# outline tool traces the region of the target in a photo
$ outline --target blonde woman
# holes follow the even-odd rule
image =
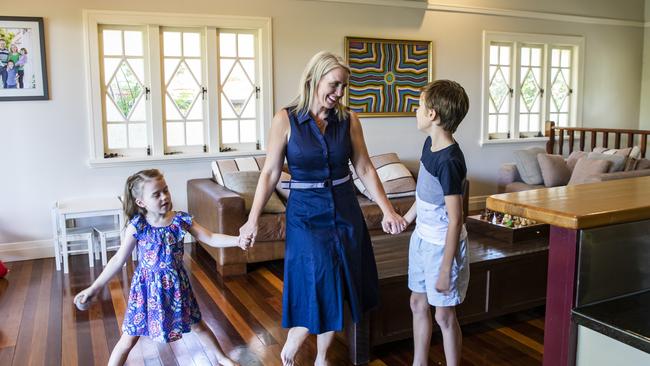
[[[407,226],[405,220],[395,212],[388,199],[368,155],[360,122],[356,115],[340,102],[349,79],[349,68],[340,57],[327,52],[319,52],[309,61],[301,78],[298,96],[289,106],[276,114],[271,126],[267,155],[248,220],[240,229],[242,244],[253,245],[258,227],[257,222],[263,207],[276,186],[286,156],[292,181],[285,183],[291,191],[287,205],[286,220],[286,240],[282,327],[289,328],[288,337],[281,353],[283,365],[293,365],[296,353],[308,334],[317,334],[317,355],[314,365],[328,365],[327,353],[335,332],[343,329],[344,306],[347,301],[354,322],[359,321],[363,313],[376,305],[378,300],[378,282],[376,265],[369,235],[357,200],[348,165],[350,160],[358,175],[384,213],[382,224],[385,233],[399,233]]]

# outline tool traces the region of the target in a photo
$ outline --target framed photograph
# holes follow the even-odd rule
[[[35,100],[49,100],[47,71],[46,64],[43,18],[37,17],[14,17],[0,16],[0,101]]]
[[[351,69],[351,73],[347,95],[347,103],[349,107],[363,117],[414,116],[418,106],[420,89],[432,80],[432,43],[428,41],[417,41],[345,37],[345,44],[346,59]]]

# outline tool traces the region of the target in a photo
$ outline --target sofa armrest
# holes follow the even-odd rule
[[[621,171],[622,172],[605,173],[594,175],[587,178],[583,183],[590,183],[607,181],[621,179],[649,176],[650,176],[650,169],[642,169],[644,170]]]
[[[220,185],[211,179],[206,178],[202,179],[193,179],[188,181],[187,186],[188,212],[193,216],[196,221],[209,230],[218,233],[233,235],[239,235],[239,228],[246,222],[246,216],[243,198],[238,194]]]
[[[518,182],[522,181],[520,174],[519,174],[515,163],[505,163],[500,166],[498,173],[497,182],[497,192],[502,193],[506,192],[506,186],[511,183]]]

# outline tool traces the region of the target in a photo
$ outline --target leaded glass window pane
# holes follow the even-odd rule
[[[222,32],[219,36],[220,43],[219,48],[220,52],[219,57],[221,89],[220,94],[220,110],[222,122],[222,143],[254,143],[258,140],[257,119],[257,97],[255,35],[251,33],[227,32]]]
[[[105,133],[106,133],[107,150],[117,150],[143,148],[148,145],[147,120],[144,51],[144,34],[141,30],[127,29],[119,29],[108,27],[99,28],[101,48],[100,58],[101,62],[103,102],[103,120],[106,125]]]
[[[204,60],[202,56],[203,52],[201,43],[202,35],[201,31],[187,30],[163,29],[162,33],[163,45],[163,70],[165,82],[164,97],[165,105],[166,137],[167,147],[174,147],[174,151],[182,151],[183,147],[205,145],[204,127],[205,119],[204,113],[205,105],[203,90],[203,74]]]

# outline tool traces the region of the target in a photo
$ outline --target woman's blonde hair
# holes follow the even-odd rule
[[[141,198],[143,185],[146,181],[163,178],[163,174],[157,169],[146,169],[138,172],[128,177],[125,186],[123,198],[123,207],[125,215],[129,220],[125,220],[127,225],[130,220],[138,214],[145,215],[146,213],[146,209],[137,205],[136,198]]]
[[[337,68],[342,68],[350,75],[350,68],[341,57],[326,51],[321,51],[313,56],[306,66],[300,80],[298,95],[292,102],[289,108],[297,115],[302,115],[309,112],[319,81],[329,72]],[[335,108],[335,114],[340,121],[348,116],[348,108],[339,102]]]

